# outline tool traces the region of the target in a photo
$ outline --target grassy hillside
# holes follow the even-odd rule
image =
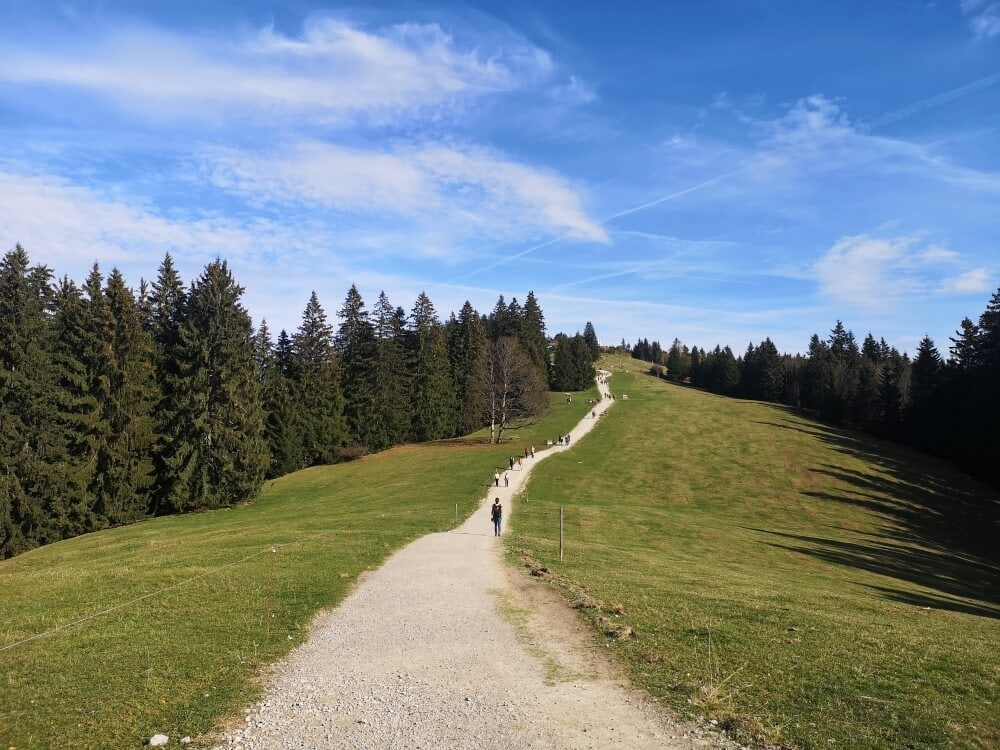
[[[614,392],[628,394],[572,452],[549,459],[531,475],[529,503],[522,503],[512,518],[511,556],[528,554],[606,604],[604,612],[584,611],[636,629],[637,639],[609,640],[639,685],[683,711],[699,711],[748,736],[805,748],[861,748],[1000,747],[1000,568],[997,563],[998,495],[933,459],[857,433],[834,429],[777,406],[722,398],[667,383],[643,374],[648,365],[631,360],[612,363]],[[566,506],[566,560],[557,562],[557,521],[559,505]],[[609,612],[613,603],[625,606],[620,619]]]
[[[256,503],[235,509],[158,519],[61,542],[0,563],[0,748],[47,748],[64,746],[121,748],[138,747],[156,731],[177,738],[206,732],[219,717],[238,712],[259,691],[253,676],[302,640],[314,612],[342,600],[361,572],[378,566],[391,552],[423,534],[448,529],[454,524],[456,502],[462,519],[471,512],[497,467],[528,444],[539,448],[578,421],[587,410],[587,395],[568,403],[555,393],[546,418],[510,432],[512,441],[496,448],[473,438],[436,444],[402,447],[349,464],[309,469],[268,483]],[[46,636],[3,651],[10,644],[179,583],[172,589]]]

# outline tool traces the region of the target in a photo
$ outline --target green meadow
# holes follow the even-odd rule
[[[554,393],[546,417],[511,430],[503,446],[489,446],[480,433],[464,439],[394,449],[350,463],[312,468],[269,482],[254,502],[234,509],[160,518],[67,540],[0,562],[0,748],[104,747],[113,748],[141,747],[154,732],[198,738],[260,695],[260,671],[304,639],[315,612],[343,600],[362,572],[378,567],[392,552],[424,534],[447,530],[467,517],[492,481],[493,470],[532,444],[539,449],[577,422],[589,409],[586,401],[596,390],[576,395],[572,403]],[[111,611],[11,648],[4,647],[107,610]]]
[[[602,607],[581,609],[601,633],[631,626],[636,637],[608,638],[601,634],[635,683],[682,713],[713,719],[743,741],[801,748],[1000,748],[1000,590],[998,494],[930,457],[852,431],[836,429],[782,406],[729,399],[674,385],[645,374],[648,363],[607,359],[613,391],[627,394],[571,452],[549,458],[531,475],[530,501],[518,504],[507,543],[513,561],[545,566],[570,599],[585,603],[579,587]],[[566,560],[558,562],[558,507],[565,507]]]

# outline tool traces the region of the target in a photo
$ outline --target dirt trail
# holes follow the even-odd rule
[[[571,449],[599,420],[588,415],[572,431],[569,446],[555,446],[524,462],[524,470],[510,471],[510,487],[491,488],[478,510],[455,531],[424,536],[391,557],[336,608],[318,615],[309,640],[272,669],[263,701],[248,710],[245,728],[226,736],[221,747],[262,748],[450,748],[476,750],[520,748],[703,748],[734,747],[722,738],[692,725],[671,722],[644,697],[625,686],[603,654],[596,653],[593,637],[557,594],[504,565],[487,507],[499,496],[508,522],[514,496],[536,463],[555,453]],[[616,402],[604,399],[594,408],[599,415]]]

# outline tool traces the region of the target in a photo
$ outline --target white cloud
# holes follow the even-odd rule
[[[821,291],[825,296],[868,310],[884,309],[891,306],[895,299],[902,294],[915,289],[913,278],[896,274],[914,242],[914,238],[879,239],[864,235],[843,238],[836,243],[814,264],[813,269]]]
[[[954,277],[944,279],[939,290],[945,293],[960,294],[976,294],[988,292],[992,287],[990,274],[985,267],[979,267]]]
[[[263,155],[230,149],[208,151],[205,156],[212,183],[258,202],[319,204],[346,213],[369,213],[405,218],[419,227],[437,226],[458,241],[474,238],[512,239],[544,231],[582,240],[602,242],[608,240],[604,227],[586,213],[580,192],[562,176],[511,160],[499,153],[472,146],[424,144],[401,146],[389,151],[367,151],[313,141],[301,141],[285,149]],[[440,252],[455,252],[445,244]]]
[[[318,246],[322,244],[309,229],[299,228],[294,231],[272,222],[258,219],[242,222],[232,219],[204,216],[185,219],[169,218],[136,201],[131,202],[107,196],[91,188],[75,185],[57,177],[19,174],[0,170],[0,240],[6,248],[20,241],[35,256],[61,271],[64,264],[78,268],[83,264],[99,261],[127,266],[142,260],[143,273],[148,274],[165,252],[169,251],[196,262],[203,262],[216,256],[250,258],[283,252],[294,247]]]
[[[0,64],[0,80],[10,83],[76,88],[101,93],[127,109],[168,118],[215,118],[227,114],[274,116],[304,114],[328,121],[352,120],[362,116],[373,121],[414,112],[435,114],[445,108],[487,93],[508,91],[547,79],[555,67],[548,53],[517,37],[459,39],[436,24],[403,24],[370,30],[329,16],[311,17],[298,36],[289,36],[267,29],[247,33],[235,41],[218,35],[184,36],[155,28],[134,26],[109,30],[101,36],[59,40],[43,53],[8,40]]]
[[[959,253],[934,244],[921,249],[919,237],[914,235],[890,238],[878,238],[866,234],[841,238],[812,265],[811,270],[824,296],[869,311],[890,310],[904,295],[918,293],[926,296],[933,293],[958,294],[980,292],[989,288],[989,274],[986,268],[975,268],[952,277],[942,278],[939,273],[942,266],[953,269],[966,267],[965,261]]]

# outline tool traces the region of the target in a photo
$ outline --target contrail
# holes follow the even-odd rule
[[[870,123],[871,127],[880,127],[909,117],[930,108],[936,107],[993,85],[1000,83],[1000,73],[996,73],[943,93],[919,101],[904,107],[885,114],[877,118]]]
[[[602,218],[601,224],[675,199],[702,189],[734,175],[745,169],[741,168],[716,176],[691,187],[670,194],[646,203],[626,209]],[[533,252],[563,241],[567,236],[563,235],[533,246],[513,255],[502,258],[493,263],[456,278],[454,281],[460,281],[509,263]]]
[[[870,122],[870,127],[877,128],[912,116],[928,109],[942,105],[972,93],[1000,83],[1000,73],[995,73],[951,90],[919,101],[899,109],[887,113]],[[745,166],[714,177],[688,188],[670,194],[646,203],[623,210],[605,217],[599,220],[603,223],[653,207],[708,187],[743,171]],[[551,239],[510,256],[456,278],[455,281],[460,281],[491,270],[564,240],[567,236],[563,235]]]

